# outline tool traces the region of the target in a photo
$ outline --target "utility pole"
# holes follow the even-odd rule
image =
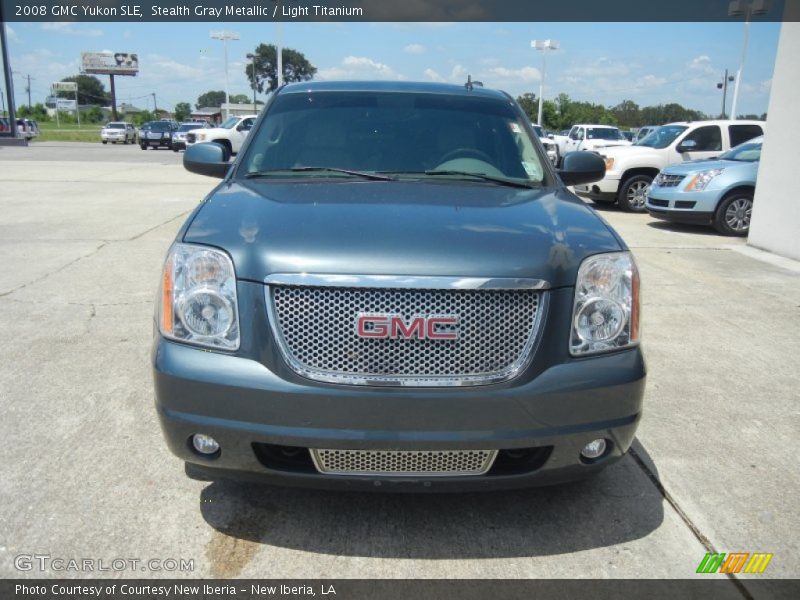
[[[229,106],[230,102],[229,97],[229,81],[227,44],[228,40],[239,40],[240,38],[239,33],[226,30],[221,31],[211,31],[209,36],[213,39],[223,40],[224,54],[225,88],[225,102],[226,104],[225,115],[226,120],[229,115]]]
[[[734,81],[734,76],[728,74],[728,69],[725,69],[724,77],[722,83],[717,83],[717,89],[723,89],[722,108],[721,119],[727,119],[726,108],[726,99],[727,93],[728,83]]]
[[[156,93],[154,92],[152,93],[154,104],[154,113],[158,118],[157,110],[157,106]]]
[[[114,74],[109,74],[110,80],[111,106],[112,104],[112,119],[117,122],[118,118],[116,104],[116,98],[115,85]]]
[[[28,97],[28,106],[30,110],[32,108],[31,95],[31,88],[30,81],[31,83],[31,78],[30,74],[27,74],[27,85],[26,90]]]
[[[560,46],[558,41],[547,39],[549,40],[531,40],[531,47],[542,52],[542,69],[540,81],[540,86],[538,108],[538,115],[537,124],[542,127],[543,100],[546,63],[546,55],[548,50],[558,50]]]

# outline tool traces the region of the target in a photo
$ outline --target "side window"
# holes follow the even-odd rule
[[[732,148],[751,139],[763,135],[763,130],[759,125],[747,124],[743,124],[741,125],[730,125],[729,128],[730,144]]]
[[[721,131],[719,126],[708,126],[700,127],[687,135],[683,141],[693,140],[697,145],[691,150],[695,152],[706,151],[722,151]]]
[[[254,119],[250,118],[243,120],[240,125],[240,129],[243,131],[248,131],[252,128],[254,121]]]
[[[569,139],[574,140],[578,139],[577,136],[578,129],[577,127],[573,127],[570,131],[568,135]]]

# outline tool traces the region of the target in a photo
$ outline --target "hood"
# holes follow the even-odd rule
[[[712,159],[689,161],[673,165],[663,169],[662,173],[676,175],[686,175],[703,171],[715,169],[727,169],[744,168],[757,169],[758,162],[750,163],[752,162]]]
[[[638,146],[627,143],[628,144],[604,148],[602,154],[608,157],[620,158],[629,157],[635,157],[656,156],[660,157],[663,150],[658,150],[644,146]]]
[[[248,181],[222,183],[197,213],[182,239],[187,242],[221,247],[231,254],[238,278],[261,282],[272,273],[302,273],[532,278],[545,279],[555,287],[573,286],[581,260],[590,254],[623,249],[619,240],[594,212],[564,189],[532,190],[459,182],[305,182]]]
[[[606,148],[613,147],[630,146],[631,142],[624,140],[589,140],[583,143],[585,147],[590,147],[596,149]]]

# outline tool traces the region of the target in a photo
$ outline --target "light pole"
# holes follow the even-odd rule
[[[225,115],[226,120],[229,115],[229,85],[228,62],[227,44],[228,40],[239,40],[240,38],[237,32],[226,30],[220,31],[211,31],[209,36],[213,39],[223,40],[224,54],[225,86],[225,102],[226,104]]]
[[[539,95],[537,125],[542,126],[543,99],[546,64],[546,55],[548,50],[559,50],[559,42],[550,39],[546,40],[531,40],[531,47],[542,52],[542,66]]]
[[[247,53],[246,58],[251,60],[252,68],[252,74],[253,82],[252,80],[253,98],[253,107],[255,112],[256,104],[256,69],[255,60],[256,56],[252,53]]]
[[[721,119],[727,119],[726,110],[726,97],[727,93],[728,83],[734,81],[734,76],[728,74],[728,70],[726,68],[722,83],[717,83],[717,89],[722,89],[723,91]]]
[[[731,113],[731,119],[736,119],[740,86],[741,84],[744,65],[746,57],[749,33],[750,20],[753,15],[762,15],[767,13],[769,9],[768,0],[732,0],[729,4],[729,9],[728,13],[730,17],[745,17],[743,42],[740,62],[735,79]]]

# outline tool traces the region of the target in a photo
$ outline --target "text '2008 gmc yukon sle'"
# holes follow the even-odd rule
[[[642,411],[646,369],[639,344],[639,278],[633,256],[613,229],[565,187],[602,178],[605,164],[597,154],[578,152],[566,156],[560,173],[550,164],[525,115],[507,94],[477,87],[405,83],[319,82],[280,87],[266,107],[234,163],[224,147],[213,143],[193,145],[185,153],[184,166],[194,172],[223,178],[190,216],[167,254],[159,292],[153,358],[157,410],[170,450],[205,476],[255,477],[278,484],[370,490],[435,491],[509,488],[573,480],[598,472],[628,451]]]

